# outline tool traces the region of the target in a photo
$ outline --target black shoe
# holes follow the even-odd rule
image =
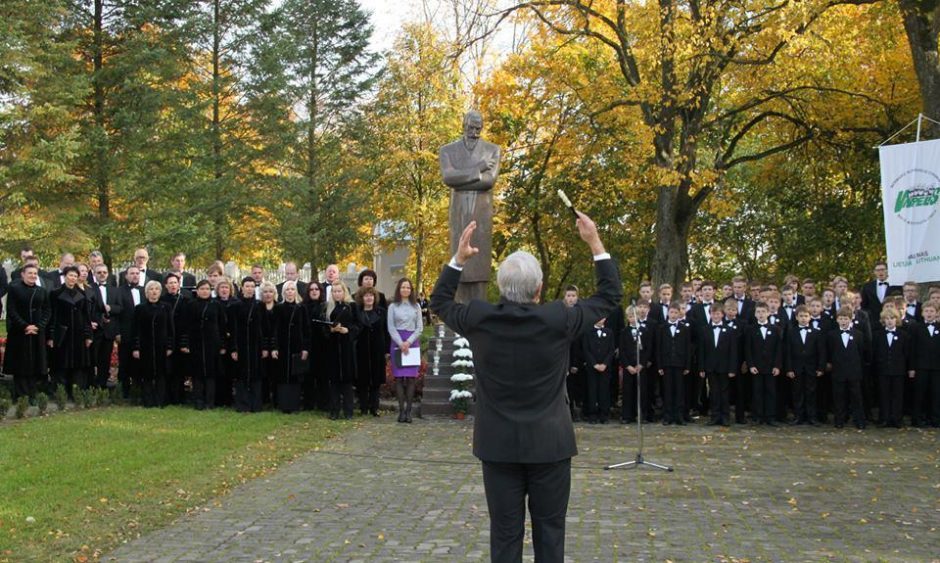
[[[397,422],[402,423],[406,422],[405,421],[405,416],[404,411],[399,411],[399,416],[398,414]]]
[[[833,426],[837,429],[842,429],[844,426],[844,424],[842,423],[837,423]]]
[[[716,426],[720,424],[720,422],[719,421],[715,419],[711,419],[705,424],[708,426]]]
[[[866,429],[866,424],[863,422],[857,422],[855,425],[858,430],[862,430]]]
[[[767,426],[774,427],[779,427],[779,425],[773,420],[768,420],[763,423]]]
[[[817,426],[820,424],[815,420],[808,420],[804,422],[810,426]]]
[[[605,425],[608,424],[608,420],[606,419],[601,419],[600,421],[599,419],[599,424]]]
[[[676,420],[676,424],[682,426],[686,425],[686,421],[682,419],[681,419],[677,421]]]
[[[673,424],[672,421],[663,419],[662,424],[664,426],[669,426]]]
[[[409,408],[405,413],[404,422],[407,423],[412,423],[411,411]]]
[[[332,420],[337,420],[339,417],[337,413],[332,413],[332,411],[329,415],[329,419]]]
[[[624,425],[632,424],[636,422],[636,419],[620,419],[620,423]]]
[[[720,426],[725,427],[729,427],[731,426],[729,422],[723,420],[719,422]]]
[[[379,417],[380,415],[377,409],[372,409],[370,412],[373,417]]]

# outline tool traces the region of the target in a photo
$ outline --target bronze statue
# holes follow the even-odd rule
[[[483,118],[479,112],[472,110],[465,115],[463,123],[464,134],[461,139],[441,147],[438,155],[443,182],[452,189],[449,213],[450,251],[452,256],[456,251],[460,235],[471,220],[476,220],[478,225],[471,243],[480,249],[479,253],[467,262],[462,273],[456,296],[457,302],[467,302],[473,299],[486,299],[486,290],[491,271],[493,206],[492,189],[498,176],[500,159],[500,147],[479,138],[483,127]]]

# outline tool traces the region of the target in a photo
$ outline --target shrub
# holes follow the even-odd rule
[[[39,392],[36,396],[35,401],[41,415],[46,413],[49,401],[49,397],[43,392]]]
[[[8,412],[12,406],[12,400],[8,397],[0,396],[0,420],[6,418]]]
[[[28,397],[24,395],[17,400],[16,407],[15,415],[17,419],[21,419],[25,417],[29,406],[29,401]]]
[[[54,396],[54,401],[57,406],[59,411],[65,411],[68,400],[68,396],[64,385],[59,384],[57,387]]]
[[[111,403],[111,397],[109,392],[107,388],[94,388],[97,398],[97,402],[98,406],[109,406]]]

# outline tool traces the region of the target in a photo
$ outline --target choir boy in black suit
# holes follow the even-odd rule
[[[760,301],[760,293],[762,288],[762,284],[757,280],[752,280],[748,286],[748,290],[749,296],[752,301],[756,302]]]
[[[750,378],[745,375],[746,371],[743,360],[744,338],[748,323],[740,318],[737,313],[739,304],[734,296],[724,299],[725,323],[734,334],[736,341],[736,354],[733,360],[736,376],[731,387],[734,394],[735,416],[735,422],[739,424],[746,424],[746,413],[750,408],[750,403],[752,392]]]
[[[834,323],[835,323],[837,309],[835,304],[836,298],[835,291],[830,287],[828,287],[823,290],[821,298],[823,307],[822,316],[829,319]]]
[[[805,278],[801,284],[802,295],[798,296],[801,304],[807,304],[810,299],[817,296],[816,293],[816,282],[811,278]]]
[[[834,299],[833,318],[835,319],[838,311],[843,307],[850,304],[850,303],[846,301],[846,294],[848,290],[848,282],[846,278],[842,276],[835,276],[832,281],[831,285],[834,293]]]
[[[782,305],[778,312],[778,316],[785,321],[788,326],[797,326],[796,309],[800,304],[798,301],[795,291],[790,286],[785,286],[782,291]]]
[[[810,326],[821,331],[824,337],[837,327],[835,320],[824,313],[825,309],[823,299],[819,297],[808,297],[806,303],[811,315],[810,322]],[[824,421],[828,419],[828,414],[831,409],[831,391],[832,387],[831,372],[826,370],[823,375],[817,386],[817,420]]]
[[[736,317],[742,321],[749,323],[753,322],[754,318],[754,310],[755,302],[749,298],[746,291],[747,287],[746,279],[742,276],[735,276],[732,280],[732,292],[731,297],[735,298],[736,308]],[[729,296],[725,295],[725,303]]]
[[[874,279],[868,282],[863,286],[861,291],[862,297],[862,308],[867,311],[873,322],[879,319],[884,302],[892,288],[887,281],[888,275],[887,263],[879,260],[874,267]]]
[[[833,330],[827,335],[826,356],[832,368],[832,390],[834,410],[834,423],[836,428],[842,428],[846,421],[846,399],[848,399],[849,409],[854,423],[858,429],[864,429],[866,425],[862,401],[861,380],[867,352],[861,332],[853,327],[852,322],[853,313],[850,308],[844,307],[837,313],[838,329]]]
[[[617,345],[612,330],[606,326],[606,318],[601,318],[594,325],[582,338],[583,352],[585,363],[587,390],[587,398],[584,410],[589,423],[594,423],[607,424],[610,410],[610,384],[609,380],[614,359],[614,352]]]
[[[929,423],[936,427],[940,427],[940,322],[938,322],[938,309],[935,303],[929,302],[922,305],[923,322],[913,325],[910,331],[912,338],[912,356],[911,365],[915,372],[914,401],[912,411],[912,426],[923,427]]]
[[[650,360],[651,364],[646,370],[646,379],[644,383],[648,385],[647,393],[649,401],[649,405],[646,418],[647,422],[653,422],[654,414],[654,405],[657,397],[661,397],[660,380],[654,375],[658,373],[656,368],[654,348],[656,335],[659,325],[667,322],[651,318],[652,304],[644,300],[640,300],[636,306],[638,321],[641,327],[649,332],[650,348]],[[667,314],[666,318],[668,318],[668,305],[667,308]]]
[[[652,284],[648,281],[642,281],[638,288],[637,299],[637,304],[641,301],[646,301],[647,303],[651,303],[653,298],[653,291]]]
[[[863,410],[865,411],[867,420],[874,420],[873,410],[877,404],[877,383],[872,375],[871,361],[872,329],[871,322],[866,311],[860,308],[860,294],[853,291],[846,291],[843,297],[844,307],[849,307],[853,312],[852,327],[861,333],[863,348],[866,352],[863,358],[863,365],[861,386],[863,401]]]
[[[788,321],[785,315],[780,313],[784,310],[781,304],[781,300],[780,293],[775,289],[770,288],[766,295],[766,302],[768,306],[768,323],[781,329],[782,336],[785,340],[788,331],[792,326]],[[786,377],[778,377],[775,379],[776,385],[776,397],[777,403],[775,408],[776,418],[778,422],[785,423],[787,420],[787,414],[792,402],[791,380]]]
[[[685,425],[681,412],[684,408],[683,391],[684,377],[690,372],[692,351],[691,338],[691,330],[687,324],[681,321],[683,305],[674,301],[669,307],[667,321],[659,326],[654,349],[658,371],[663,383],[663,425],[674,424]]]
[[[901,312],[905,321],[911,320],[921,323],[925,320],[922,313],[922,303],[918,301],[919,293],[919,289],[916,282],[908,281],[903,286],[903,290],[904,303]]]
[[[571,343],[569,355],[569,366],[566,384],[569,400],[569,407],[573,422],[580,419],[577,409],[583,409],[585,392],[585,382],[584,361],[581,340],[576,340]],[[564,303],[569,308],[577,305],[579,297],[579,288],[574,285],[570,285],[565,288]]]
[[[673,288],[670,284],[664,283],[659,286],[659,300],[651,304],[649,317],[660,324],[667,322],[668,316],[668,310],[669,306],[672,301]]]
[[[902,425],[903,394],[905,375],[913,380],[915,372],[910,369],[910,338],[906,331],[900,330],[898,326],[900,318],[896,310],[885,307],[881,314],[881,320],[884,326],[874,332],[872,349],[874,370],[878,378],[881,416],[881,425],[898,428]]]
[[[697,376],[701,370],[697,366],[700,356],[697,351],[701,347],[699,339],[703,329],[709,324],[712,310],[716,309],[723,310],[721,304],[715,302],[715,294],[716,284],[712,281],[703,281],[699,288],[701,300],[693,305],[686,315],[693,330],[691,337],[694,349],[692,373],[687,379],[686,397],[688,398],[688,404],[683,411],[686,421],[690,420],[688,412],[690,408],[696,410],[700,415],[704,415],[708,410],[710,404],[704,378]]]
[[[627,315],[628,325],[623,331],[619,347],[620,351],[619,361],[623,369],[622,402],[621,407],[621,424],[628,424],[636,421],[637,413],[637,377],[640,377],[640,416],[650,423],[652,417],[649,372],[651,368],[656,325],[652,322],[640,322],[640,307],[648,308],[648,302],[640,300],[635,307],[628,308]],[[639,355],[636,347],[638,339],[640,344]]]
[[[707,379],[709,387],[709,406],[710,418],[709,425],[730,426],[729,382],[736,376],[735,359],[737,355],[737,344],[735,334],[724,322],[724,310],[716,304],[710,310],[710,323],[699,330],[698,360],[699,377],[703,380]]]
[[[793,424],[803,424],[816,425],[817,410],[816,405],[816,391],[818,379],[822,377],[825,366],[825,339],[821,330],[811,328],[810,323],[810,314],[806,306],[802,305],[797,307],[795,315],[796,326],[786,334],[784,356],[784,369],[791,382],[795,416]]]
[[[780,374],[782,367],[783,338],[781,328],[768,323],[769,309],[767,303],[759,302],[755,308],[756,323],[750,326],[745,335],[745,344],[744,357],[753,379],[753,392],[752,401],[754,417],[757,422],[771,426],[777,426],[775,419],[776,395],[776,379]]]
[[[682,311],[683,316],[687,316],[695,302],[695,295],[692,283],[684,281],[680,287],[680,302],[682,306],[681,313]]]

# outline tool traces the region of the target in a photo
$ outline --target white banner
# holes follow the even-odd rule
[[[892,283],[901,284],[907,281],[924,282],[940,280],[940,204],[940,140],[920,142],[880,147],[880,156],[884,214],[888,265]]]

